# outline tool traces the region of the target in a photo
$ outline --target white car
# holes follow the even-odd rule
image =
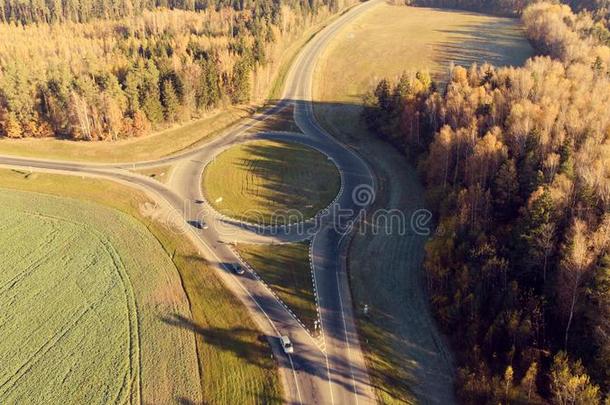
[[[294,348],[288,336],[281,336],[280,339],[283,351],[287,354],[290,354],[294,352]]]

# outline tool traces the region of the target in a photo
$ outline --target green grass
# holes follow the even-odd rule
[[[153,235],[141,224],[125,214],[90,203],[26,192],[4,190],[0,190],[0,244],[4,247],[0,252],[0,306],[5,309],[0,313],[0,327],[3,338],[0,342],[0,403],[29,402],[31,393],[36,392],[36,400],[49,403],[72,402],[98,403],[108,401],[117,402],[168,401],[176,397],[190,398],[194,401],[201,398],[194,336],[167,324],[161,319],[176,314],[190,318],[188,302],[180,284],[180,279],[173,264]]]
[[[382,3],[358,19],[338,35],[319,62],[314,83],[314,111],[319,122],[339,139],[355,148],[365,157],[376,173],[379,187],[374,208],[397,209],[406,212],[407,220],[413,210],[425,207],[422,188],[415,171],[396,150],[366,131],[360,119],[362,96],[384,77],[394,78],[405,71],[426,70],[441,81],[451,62],[468,65],[474,62],[520,65],[533,51],[521,32],[518,21],[464,12],[395,6]],[[380,403],[447,402],[451,400],[450,370],[438,352],[437,343],[441,338],[435,334],[426,302],[421,264],[426,237],[418,235],[401,235],[397,233],[372,232],[369,228],[355,236],[349,249],[348,262],[354,304],[357,308],[357,323],[369,370]],[[369,306],[369,316],[363,316],[361,309],[365,304]]]
[[[138,303],[138,313],[145,313],[150,305],[156,312],[150,311],[152,318],[139,326],[142,336],[140,350],[142,354],[142,402],[173,402],[195,397],[177,389],[183,378],[193,379],[199,368],[201,377],[197,391],[202,392],[203,402],[213,404],[236,403],[253,404],[262,402],[279,403],[282,397],[281,386],[269,346],[260,336],[247,311],[235,297],[231,295],[199,256],[197,249],[184,234],[171,227],[152,220],[150,200],[143,193],[108,181],[38,173],[28,176],[18,171],[0,170],[0,187],[7,189],[0,194],[4,204],[16,195],[27,195],[17,206],[22,210],[36,210],[47,205],[39,202],[48,199],[57,216],[73,215],[97,232],[103,232],[125,259],[137,254],[141,261],[137,269],[138,279],[130,275]],[[47,368],[42,380],[23,394],[28,402],[44,401],[40,391],[47,392],[46,384],[57,387],[62,402],[67,400],[66,390],[74,391],[74,402],[89,402],[86,395],[103,395],[103,384],[122,384],[115,376],[102,376],[104,359],[98,359],[96,363],[80,373],[61,373],[62,361],[56,361]],[[112,371],[115,375],[125,369],[124,346],[110,344],[96,347],[98,356],[106,350],[122,350],[119,361],[114,362]],[[171,309],[168,300],[182,288],[186,295],[191,313]],[[24,336],[35,337],[57,313],[46,308],[54,302],[43,301],[39,295],[37,301],[29,305],[50,314],[38,330]],[[86,334],[84,342],[79,345],[87,355],[85,343],[94,336],[107,341],[113,337],[125,342],[126,336],[111,332]],[[103,290],[101,285],[81,282],[80,289],[74,291],[73,301],[94,286],[91,297]],[[156,270],[161,265],[172,266],[172,261],[180,276],[161,278]],[[187,352],[180,342],[184,335],[195,339],[189,349],[197,354]],[[37,312],[31,311],[27,318],[11,317],[11,321],[27,325]],[[60,384],[63,377],[86,379],[82,384]],[[134,237],[142,234],[156,247],[144,246]],[[29,229],[30,238],[22,242],[32,246],[37,225]],[[15,189],[32,191],[64,197],[60,199],[31,193],[25,194]],[[98,252],[103,258],[104,249],[84,246],[83,252]],[[108,222],[113,216],[128,221],[119,228],[116,222]],[[112,315],[95,311],[100,323]],[[26,341],[22,336],[20,345],[12,341],[11,352]],[[75,250],[70,255],[81,261],[79,251]],[[8,211],[9,221],[19,209]],[[64,280],[59,276],[50,275],[69,285],[71,280]],[[102,326],[93,324],[88,330],[94,331]],[[153,326],[160,328],[153,340]],[[3,352],[0,367],[5,367],[5,356]],[[114,316],[117,325],[121,325],[120,317]],[[62,225],[56,232],[67,232]],[[2,232],[0,238],[7,238],[8,233]],[[81,231],[75,239],[87,235]],[[85,209],[96,204],[91,212]],[[77,245],[79,249],[88,239]],[[58,255],[64,256],[58,246]],[[55,287],[52,296],[59,292]],[[10,375],[3,371],[0,376]]]
[[[203,191],[206,198],[219,212],[234,218],[262,224],[282,224],[308,219],[327,206],[336,196],[340,187],[340,175],[335,165],[322,153],[297,144],[264,140],[250,142],[235,146],[219,154],[205,169],[202,182]]]
[[[309,256],[309,242],[272,245],[246,244],[238,244],[237,249],[242,258],[253,267],[259,275],[275,292],[278,296],[311,331],[314,327],[314,322],[317,318],[317,314]]]

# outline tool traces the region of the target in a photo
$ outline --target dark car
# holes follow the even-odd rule
[[[241,265],[237,263],[234,263],[230,265],[231,269],[235,274],[239,275],[243,275],[245,272],[245,271]]]
[[[202,221],[198,220],[192,220],[187,222],[192,226],[197,229],[204,230],[208,229],[208,225]]]

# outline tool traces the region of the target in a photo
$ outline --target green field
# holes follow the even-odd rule
[[[283,224],[308,219],[332,202],[340,189],[340,176],[337,168],[325,155],[312,149],[293,143],[263,140],[249,142],[235,146],[221,153],[210,162],[204,172],[202,183],[204,195],[216,210],[233,218],[261,224]]]
[[[462,64],[487,61],[496,64],[521,64],[534,52],[523,36],[518,21],[465,12],[394,6],[382,3],[358,19],[338,35],[321,59],[316,72],[314,92],[314,109],[317,119],[340,140],[351,145],[365,157],[376,173],[379,187],[374,208],[398,209],[406,212],[408,219],[414,210],[425,207],[422,188],[414,169],[397,150],[368,133],[360,119],[362,96],[383,77],[394,78],[404,71],[426,70],[441,81],[451,62]],[[366,304],[369,308],[369,316],[363,316],[362,311],[356,311],[361,341],[365,352],[371,378],[380,403],[446,403],[451,401],[450,368],[444,358],[438,354],[437,343],[443,339],[436,333],[428,310],[421,265],[426,237],[412,233],[405,235],[369,231],[355,235],[350,248],[348,262],[354,304],[359,310]]]
[[[0,343],[0,403],[98,403],[119,402],[160,403],[180,402],[222,404],[233,401],[240,403],[281,402],[281,387],[269,346],[260,336],[245,308],[231,295],[198,255],[197,249],[184,234],[151,219],[149,199],[142,193],[108,181],[35,173],[31,175],[16,171],[0,170],[0,220],[2,252],[1,280],[0,305],[11,310],[0,313],[0,329],[3,339]],[[15,189],[43,192],[47,194],[19,191]]]
[[[0,314],[0,322],[3,338],[0,343],[0,403],[29,402],[33,391],[42,402],[137,402],[182,397],[194,400],[201,398],[194,335],[170,326],[161,319],[176,315],[190,318],[190,310],[175,267],[158,242],[140,223],[119,212],[88,203],[24,192],[4,190],[0,191],[0,244],[4,247],[0,252],[0,306],[5,309]]]
[[[318,318],[309,257],[309,242],[274,245],[238,244],[237,249],[242,258],[253,267],[259,275],[275,292],[278,296],[311,331],[314,327],[314,321]]]

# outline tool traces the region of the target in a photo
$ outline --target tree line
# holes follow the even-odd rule
[[[50,7],[56,3],[46,1],[25,3],[0,0],[0,10],[4,10],[6,22],[0,24],[0,136],[13,138],[53,136],[81,140],[109,140],[142,135],[169,124],[199,117],[207,111],[230,104],[246,103],[251,101],[256,75],[268,77],[288,43],[314,22],[349,4],[351,0],[300,0],[276,1],[272,0],[231,2],[217,1],[195,2],[195,12],[178,3],[167,4],[180,9],[155,9],[161,3],[141,1],[126,17],[112,19],[124,13],[113,2],[80,1],[74,6],[80,18],[67,15],[58,22],[47,22],[37,7]],[[62,1],[56,7],[68,7],[70,3]],[[98,10],[90,15],[91,6]]]
[[[537,2],[537,0],[404,0],[405,4],[417,6],[456,9],[475,11],[505,16],[519,16],[529,5]],[[573,10],[578,12],[586,10],[591,12],[599,19],[607,19],[610,15],[610,0],[568,0],[564,2],[571,6]]]
[[[465,403],[526,403],[597,404],[610,401],[610,110],[610,48],[601,42],[593,28],[597,23],[588,13],[576,14],[566,5],[539,3],[526,7],[522,16],[527,34],[543,55],[529,59],[522,68],[489,66],[453,67],[446,84],[438,85],[425,73],[405,74],[395,81],[382,80],[367,98],[363,117],[370,129],[405,152],[410,160],[417,161],[440,231],[427,243],[424,265],[431,303],[438,322],[451,340],[459,368],[457,384],[458,396]]]
[[[0,22],[9,22],[24,24],[38,23],[77,22],[86,22],[96,19],[117,19],[141,14],[146,10],[153,10],[159,8],[174,9],[192,11],[201,11],[211,9],[218,11],[224,8],[231,8],[237,11],[251,10],[255,15],[262,17],[275,18],[279,15],[282,4],[290,4],[308,12],[314,12],[321,7],[329,7],[335,11],[339,9],[340,4],[339,0],[320,1],[316,0],[294,0],[284,1],[254,0],[31,0],[26,2],[22,0],[0,0]]]

